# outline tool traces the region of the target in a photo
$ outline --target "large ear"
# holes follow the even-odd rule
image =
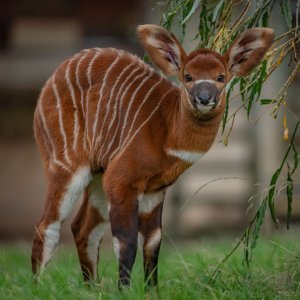
[[[224,58],[227,61],[229,69],[232,75],[245,76],[249,74],[260,62],[270,47],[273,41],[274,37],[274,31],[269,28],[253,28],[247,30],[238,36],[236,40],[232,44],[228,51],[225,53]]]
[[[177,76],[184,60],[186,56],[185,50],[183,50],[175,36],[170,32],[159,26],[155,25],[150,25],[141,25],[137,27],[137,35],[141,43],[148,54],[157,67],[161,69],[167,76]]]

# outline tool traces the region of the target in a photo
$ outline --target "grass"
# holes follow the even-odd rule
[[[138,255],[133,274],[131,288],[120,293],[116,287],[117,267],[111,248],[104,249],[102,255],[99,269],[100,283],[92,283],[88,285],[83,285],[79,266],[74,247],[61,247],[38,282],[34,284],[30,269],[30,249],[29,245],[15,246],[1,246],[0,251],[0,299],[140,299],[260,299],[300,299],[300,261],[298,257],[299,251],[299,236],[291,235],[283,237],[277,237],[270,240],[260,240],[255,251],[255,256],[251,267],[247,268],[242,262],[242,249],[234,254],[222,268],[221,272],[214,283],[210,280],[211,275],[226,253],[232,249],[234,241],[206,241],[188,246],[180,246],[176,249],[170,245],[163,245],[159,266],[159,290],[153,289],[148,293],[144,291],[142,266],[140,254]]]

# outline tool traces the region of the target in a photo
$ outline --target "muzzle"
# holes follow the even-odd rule
[[[203,81],[199,83],[196,82],[194,86],[192,88],[189,94],[191,103],[193,107],[198,109],[202,112],[207,112],[216,107],[218,103],[220,93],[215,84],[208,81]]]

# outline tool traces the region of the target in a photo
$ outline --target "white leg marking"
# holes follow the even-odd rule
[[[121,155],[131,143],[139,132],[149,121],[154,114],[159,108],[162,102],[166,97],[172,90],[172,89],[168,91],[167,91],[162,97],[159,103],[158,104],[150,114],[146,120],[142,123],[132,135],[131,137],[129,136],[127,137],[128,141],[126,139],[123,144],[124,145],[120,152],[119,151],[118,155]],[[113,158],[113,155],[120,149],[116,149],[111,155],[109,159]]]
[[[98,117],[100,109],[100,105],[102,101],[104,88],[108,87],[107,86],[107,79],[113,68],[117,63],[119,60],[119,54],[117,51],[117,54],[110,66],[107,70],[103,79],[103,80],[100,91],[99,92],[99,97],[97,105],[95,117],[94,121],[93,132],[92,144],[94,144],[95,137],[96,133],[96,130],[98,125],[99,117]]]
[[[98,253],[99,245],[100,241],[102,238],[107,224],[106,223],[102,223],[98,225],[90,232],[88,239],[87,250],[87,255],[92,264],[93,268],[93,277],[96,278],[97,273]]]
[[[58,111],[59,119],[59,126],[61,134],[63,139],[64,145],[63,147],[64,151],[64,156],[66,161],[69,165],[70,166],[72,165],[71,161],[69,157],[67,141],[66,133],[65,132],[63,122],[63,116],[60,98],[55,81],[55,75],[57,74],[54,74],[52,78],[52,89],[53,89],[56,100],[56,107]]]
[[[161,240],[161,229],[159,228],[157,228],[147,240],[147,242],[145,246],[145,250],[150,252],[155,250],[158,246]]]
[[[48,225],[44,232],[44,240],[42,260],[40,271],[41,272],[44,270],[46,265],[49,261],[53,255],[54,252],[58,244],[59,240],[61,223],[57,221],[53,223]]]
[[[61,222],[66,219],[71,212],[76,202],[83,191],[92,179],[91,171],[89,166],[86,166],[82,167],[76,172],[68,186],[59,208],[59,219]]]
[[[120,258],[121,245],[119,241],[116,237],[113,237],[113,242],[114,252],[116,256],[117,260],[118,262]]]
[[[130,136],[131,133],[137,117],[140,111],[144,104],[148,99],[148,98],[154,89],[163,81],[163,77],[161,77],[159,81],[153,85],[145,96],[142,102],[139,107],[135,113],[130,129],[127,135],[128,136]],[[125,141],[127,138],[126,136]]]
[[[74,118],[73,137],[73,144],[72,149],[75,150],[77,146],[78,135],[79,131],[78,112],[78,110],[76,102],[75,94],[73,86],[70,80],[70,68],[71,64],[76,58],[75,56],[74,58],[70,60],[67,66],[66,70],[65,77],[67,84],[71,97],[73,105],[74,113]]]
[[[104,219],[107,221],[109,216],[108,215],[108,203],[105,198],[101,188],[101,175],[95,175],[89,186],[89,200],[92,206],[96,208]]]
[[[163,191],[145,194],[142,194],[138,196],[139,206],[139,213],[149,213],[156,207],[164,201],[165,193],[164,189]]]
[[[138,245],[141,251],[142,249],[143,251],[144,241],[144,237],[142,233],[138,232]]]
[[[200,152],[181,150],[171,149],[167,149],[166,152],[170,155],[178,158],[188,163],[192,163],[191,164],[195,163],[203,157],[206,152]]]

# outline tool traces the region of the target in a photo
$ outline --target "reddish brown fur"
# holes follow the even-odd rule
[[[119,243],[119,284],[128,284],[131,270],[135,256],[137,236],[139,230],[146,239],[151,239],[151,231],[161,227],[161,218],[162,204],[158,202],[151,212],[139,212],[138,196],[143,194],[147,195],[163,190],[177,179],[179,175],[192,165],[192,161],[180,157],[182,150],[190,155],[207,152],[213,144],[225,108],[225,94],[223,90],[226,84],[234,74],[246,74],[258,63],[271,44],[273,33],[267,29],[256,29],[242,35],[224,56],[208,49],[201,49],[186,55],[175,37],[160,27],[152,25],[138,26],[138,37],[154,63],[168,75],[176,75],[182,82],[181,88],[173,85],[131,54],[113,49],[93,49],[83,51],[63,63],[46,83],[39,98],[34,118],[35,137],[44,162],[48,181],[48,193],[44,215],[38,227],[32,252],[33,270],[36,274],[38,265],[47,263],[42,245],[46,228],[50,228],[47,239],[51,242],[51,234],[56,233],[54,225],[63,222],[69,212],[60,211],[69,192],[71,196],[80,182],[70,191],[76,172],[82,168],[90,169],[91,174],[84,175],[87,182],[80,188],[84,189],[89,183],[89,177],[104,171],[103,185],[110,208],[110,220],[113,234]],[[72,227],[85,280],[93,273],[92,259],[87,256],[87,242],[91,232],[97,225],[107,222],[100,211],[91,205],[93,194],[85,190],[84,201]],[[192,106],[191,92],[198,80],[214,82],[213,88],[221,94],[215,107],[206,113]],[[144,249],[145,277],[156,269],[160,242],[152,252]],[[247,44],[257,41],[260,47],[251,49],[248,60],[232,65],[234,71],[229,70],[228,63],[248,53]],[[221,74],[225,76],[225,82],[219,82],[217,77]],[[184,82],[187,74],[194,79],[189,82]],[[173,155],[171,151],[176,151],[180,154]],[[154,280],[156,284],[156,270]]]

